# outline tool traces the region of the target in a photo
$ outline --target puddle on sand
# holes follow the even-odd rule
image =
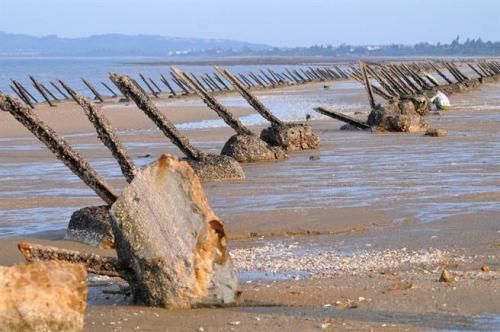
[[[34,208],[14,210],[4,210],[0,209],[0,238],[8,236],[30,234],[51,230],[64,229],[68,222],[72,213],[80,207],[50,208],[41,207],[39,208]]]
[[[496,314],[483,314],[481,315],[475,316],[473,319],[474,323],[477,324],[479,330],[500,331],[500,315]]]
[[[428,222],[461,212],[500,211],[500,205],[492,195],[491,200],[480,198],[464,199],[460,197],[475,194],[500,194],[498,180],[500,176],[500,154],[491,151],[500,151],[500,142],[494,139],[478,141],[471,137],[458,142],[447,140],[430,140],[414,135],[401,135],[395,140],[385,136],[366,133],[339,133],[323,138],[323,142],[336,144],[332,149],[323,149],[305,154],[292,154],[288,160],[263,169],[261,165],[246,166],[247,179],[244,184],[224,184],[224,195],[211,195],[209,199],[214,207],[225,215],[230,215],[243,211],[267,211],[283,209],[290,209],[373,206],[385,210],[399,210],[414,214],[419,221]],[[319,160],[309,161],[309,154],[319,155]]]

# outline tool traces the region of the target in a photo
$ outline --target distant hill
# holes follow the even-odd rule
[[[42,37],[37,37],[26,35],[0,32],[0,56],[12,55],[17,56],[25,55],[34,56],[157,56],[198,54],[209,53],[216,54],[220,52],[256,52],[263,51],[272,47],[262,44],[255,44],[239,41],[219,39],[180,38],[150,35],[138,35],[134,36],[118,34],[110,34],[98,35],[80,38],[63,38],[53,35]]]
[[[316,56],[342,58],[366,57],[405,56],[500,56],[500,42],[484,41],[480,39],[468,39],[461,43],[459,36],[448,44],[444,43],[431,44],[427,43],[420,43],[413,45],[390,44],[384,45],[369,45],[359,46],[343,44],[338,46],[328,45],[315,45],[308,47],[287,48],[223,39],[181,38],[152,35],[139,35],[107,34],[78,38],[63,38],[53,35],[41,37],[0,32],[0,56],[157,56],[164,57],[168,56],[233,57],[302,57]]]

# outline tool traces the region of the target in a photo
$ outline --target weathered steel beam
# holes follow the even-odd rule
[[[257,77],[264,83],[265,87],[266,88],[273,87],[272,83],[260,74],[256,74]]]
[[[262,87],[265,88],[267,87],[266,84],[263,83],[254,73],[250,72],[249,75],[254,81]]]
[[[387,70],[385,68],[381,68],[380,74],[387,80],[387,82],[396,93],[396,95],[400,96],[409,94],[409,93],[401,84],[397,79],[393,77],[393,74],[392,74]]]
[[[209,88],[211,92],[215,92],[215,90],[211,83],[210,83],[206,77],[202,76],[201,78],[205,83],[208,88],[208,90]]]
[[[29,96],[34,103],[38,103],[38,100],[25,88],[24,87],[20,82],[16,81],[13,80],[13,82],[17,88],[21,91],[22,91],[28,96]]]
[[[369,103],[373,110],[376,106],[374,97],[372,87],[367,75],[366,66],[363,62],[359,61],[359,66],[362,76],[366,90],[368,95]]]
[[[271,78],[270,78],[262,69],[258,71],[263,75],[273,88],[275,88],[277,85],[275,81]]]
[[[82,82],[84,83],[99,101],[104,102],[104,100],[103,98],[93,85],[88,81],[85,78],[81,77]]]
[[[172,80],[182,89],[185,94],[189,94],[190,92],[189,90],[184,84],[175,74],[176,73],[170,72],[171,76],[172,76]]]
[[[488,77],[492,75],[492,74],[491,70],[487,69],[480,61],[479,63],[477,63],[478,68],[484,73],[484,75]]]
[[[58,101],[60,100],[45,86],[46,85],[41,84],[42,89],[44,89],[44,90],[48,95],[49,93],[50,98],[51,96],[53,100]]]
[[[61,86],[65,87],[66,91],[67,90],[69,89],[72,93],[76,94],[75,90],[70,87],[69,84],[68,84],[61,80],[58,80],[58,82],[59,82]]]
[[[480,78],[484,78],[485,76],[472,65],[473,64],[467,63],[468,67],[472,69],[479,77]]]
[[[153,89],[149,83],[146,78],[143,74],[144,73],[139,73],[139,75],[142,80],[145,84],[151,93],[157,98],[159,98],[159,96],[157,92]]]
[[[212,96],[207,93],[191,76],[184,72],[171,66],[171,70],[184,79],[186,82],[205,103],[208,107],[215,111],[225,122],[239,134],[249,135],[253,135],[251,131],[243,125],[239,119],[235,117],[222,105]]]
[[[63,97],[63,98],[67,99],[69,98],[57,85],[53,82],[49,82]]]
[[[9,85],[9,86],[14,93],[26,104],[32,109],[34,108],[29,99],[26,98],[25,95],[23,95],[22,91],[18,89],[15,85]],[[0,92],[0,93],[4,93],[2,92]]]
[[[286,73],[282,73],[283,76],[291,83],[297,83],[297,80],[293,78],[288,74]]]
[[[158,91],[158,93],[161,93],[162,91],[156,82],[155,82],[150,76],[149,81]]]
[[[459,83],[463,81],[463,78],[461,77],[451,68],[450,69],[449,65],[445,62],[443,63],[445,67],[448,71],[455,79]]]
[[[322,107],[316,107],[318,108],[314,108],[314,110],[322,114],[341,121],[349,124],[356,127],[364,130],[369,129],[370,129],[370,126],[364,122],[361,121],[357,119],[336,111]]]
[[[30,99],[29,95],[26,92],[19,83],[13,80],[12,79],[12,83],[15,85],[10,87],[17,93],[25,103],[30,106],[31,109],[34,109],[34,106]]]
[[[334,66],[334,67],[337,71],[338,72],[342,75],[340,76],[343,76],[343,78],[348,79],[349,79],[348,75],[347,74],[344,70],[337,66]]]
[[[196,75],[192,73],[189,73],[190,77],[200,86],[205,90],[205,89],[204,85],[200,82]],[[188,84],[187,84],[190,89],[193,90],[191,86]],[[185,82],[185,79],[182,80]],[[208,84],[207,86],[210,88]]]
[[[62,249],[35,244],[23,242],[18,244],[18,248],[28,263],[29,262],[56,260],[65,261],[77,264],[81,264],[84,266],[88,273],[113,277],[118,277],[123,276],[124,273],[127,273],[116,257],[105,257],[91,253],[82,253],[77,251]]]
[[[411,68],[408,65],[404,64],[399,65],[404,69],[409,76],[413,78],[413,79],[420,87],[419,91],[420,90],[424,90],[433,88],[425,81]]]
[[[397,91],[393,89],[389,82],[386,82],[375,70],[370,67],[368,67],[368,69],[371,73],[379,82],[383,89],[390,95],[397,96],[399,95]]]
[[[256,86],[255,83],[254,83],[244,75],[245,74],[239,73],[237,79],[238,79],[240,83],[247,85],[248,88],[252,88]]]
[[[225,89],[229,91],[230,89],[229,87],[224,81],[217,73],[213,73],[214,78],[221,84],[223,85]]]
[[[283,83],[276,75],[272,70],[268,68],[267,70],[270,75],[271,78],[275,81],[277,85],[282,85]]]
[[[452,84],[453,82],[442,72],[441,71],[434,63],[430,62],[429,61],[429,65],[433,68],[435,72],[445,80],[447,84]]]
[[[314,77],[312,77],[310,73],[309,73],[305,70],[301,68],[299,68],[300,72],[305,76],[303,77],[306,77],[308,82],[312,82],[314,81]]]
[[[283,84],[285,84],[289,85],[291,82],[288,78],[283,75],[283,73],[277,72],[275,72],[275,74],[280,80]]]
[[[462,78],[466,81],[471,79],[461,71],[460,70],[454,63],[450,63],[450,65]]]
[[[136,104],[158,127],[188,158],[195,159],[199,159],[202,154],[199,150],[192,146],[187,137],[177,130],[177,129],[155,105],[150,98],[136,87],[131,78],[124,75],[118,75],[114,73],[110,73],[110,78],[121,90],[126,95],[130,97]]]
[[[221,86],[219,86],[215,80],[211,77],[209,73],[206,73],[205,76],[207,80],[211,83],[214,88],[220,91],[223,91],[223,87],[222,89]]]
[[[115,98],[119,96],[115,93],[115,91],[110,88],[106,83],[101,81],[101,84],[112,94],[112,98]]]
[[[317,70],[317,68],[313,68],[310,66],[308,66],[309,71],[314,78],[319,81],[324,81],[325,79]]]
[[[32,76],[30,75],[29,77],[33,84],[33,85],[35,88],[42,96],[51,107],[55,107],[55,106],[50,100],[43,88],[42,88],[40,83]]]
[[[175,96],[177,95],[175,91],[170,84],[167,79],[168,78],[165,78],[163,74],[159,75],[161,76],[161,80],[163,83],[169,90],[171,94],[171,95]]]
[[[306,77],[308,76],[304,74],[302,70],[302,73],[300,73],[295,69],[293,69],[293,71],[296,75],[300,77],[301,80],[305,83],[305,82],[309,82],[311,81],[310,78]],[[303,76],[304,75],[306,76]]]
[[[405,75],[397,65],[389,65],[388,67],[397,77],[401,78],[412,93],[417,93],[420,91],[418,87],[416,86],[412,80]]]
[[[89,120],[95,128],[99,138],[103,143],[111,152],[113,156],[117,161],[126,180],[130,183],[137,172],[137,168],[133,160],[129,155],[127,151],[118,138],[110,122],[99,107],[87,99],[77,94],[63,86],[77,103],[81,106]]]
[[[218,66],[213,67],[225,78],[230,82],[233,86],[242,96],[260,115],[273,124],[280,126],[284,125],[282,121],[272,114],[270,110],[264,105],[260,101],[241,85],[234,75],[227,70],[223,68]]]
[[[286,73],[292,78],[294,79],[297,84],[301,84],[302,82],[302,80],[297,76],[291,72],[288,68],[285,68]]]
[[[94,94],[95,98],[99,100],[102,104],[104,101],[104,99],[94,86],[88,81],[85,78],[81,77],[80,78],[87,88]]]
[[[0,109],[10,113],[54,153],[58,159],[62,161],[66,166],[86,184],[100,197],[108,204],[112,204],[116,199],[117,195],[110,185],[102,178],[98,174],[83,158],[79,153],[72,149],[70,145],[64,140],[52,129],[42,121],[29,109],[24,107],[16,100],[0,94]]]

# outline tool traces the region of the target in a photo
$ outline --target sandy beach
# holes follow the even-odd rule
[[[171,331],[248,331],[381,330],[385,331],[454,330],[500,330],[500,84],[486,84],[480,89],[451,96],[452,110],[426,117],[431,127],[448,130],[445,137],[426,137],[423,133],[395,134],[339,130],[343,123],[312,113],[313,106],[327,106],[364,119],[370,110],[363,87],[350,81],[327,84],[310,84],[256,92],[257,96],[281,117],[305,121],[305,113],[314,115],[310,123],[321,138],[321,149],[290,154],[287,160],[275,163],[244,164],[245,181],[203,183],[212,208],[225,221],[232,256],[240,277],[242,292],[240,304],[230,307],[172,311],[133,305],[128,297],[113,293],[121,282],[108,278],[90,276],[90,291],[84,331],[166,330]],[[0,112],[0,265],[11,265],[24,261],[15,246],[21,240],[113,256],[113,252],[63,240],[65,228],[72,212],[84,206],[99,205],[103,202],[6,112]],[[77,104],[66,102],[55,107],[39,106],[34,112],[65,138],[116,188],[122,189],[125,182],[111,154],[98,140],[92,127]],[[138,165],[146,165],[164,153],[182,155],[135,105],[110,102],[102,107]],[[233,133],[230,128],[219,125],[216,114],[194,98],[157,101],[161,109],[202,151],[219,153],[224,143]],[[218,98],[247,123],[257,134],[266,124],[255,120],[255,113],[234,93]],[[455,276],[455,283],[445,283],[437,281],[445,267]]]

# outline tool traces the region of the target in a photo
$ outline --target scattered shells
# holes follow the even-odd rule
[[[331,249],[325,250],[321,247],[308,247],[304,245],[291,245],[289,241],[271,241],[265,245],[248,248],[236,248],[231,251],[231,255],[236,268],[240,272],[263,272],[270,276],[275,275],[280,279],[292,279],[298,276],[302,279],[307,278],[328,278],[342,274],[353,275],[372,273],[378,273],[396,270],[418,269],[420,272],[423,268],[428,270],[437,268],[434,273],[438,273],[442,265],[451,262],[470,262],[472,258],[453,254],[448,251],[437,249],[410,250],[406,248],[390,250],[365,249],[356,251],[355,255],[348,255]]]

